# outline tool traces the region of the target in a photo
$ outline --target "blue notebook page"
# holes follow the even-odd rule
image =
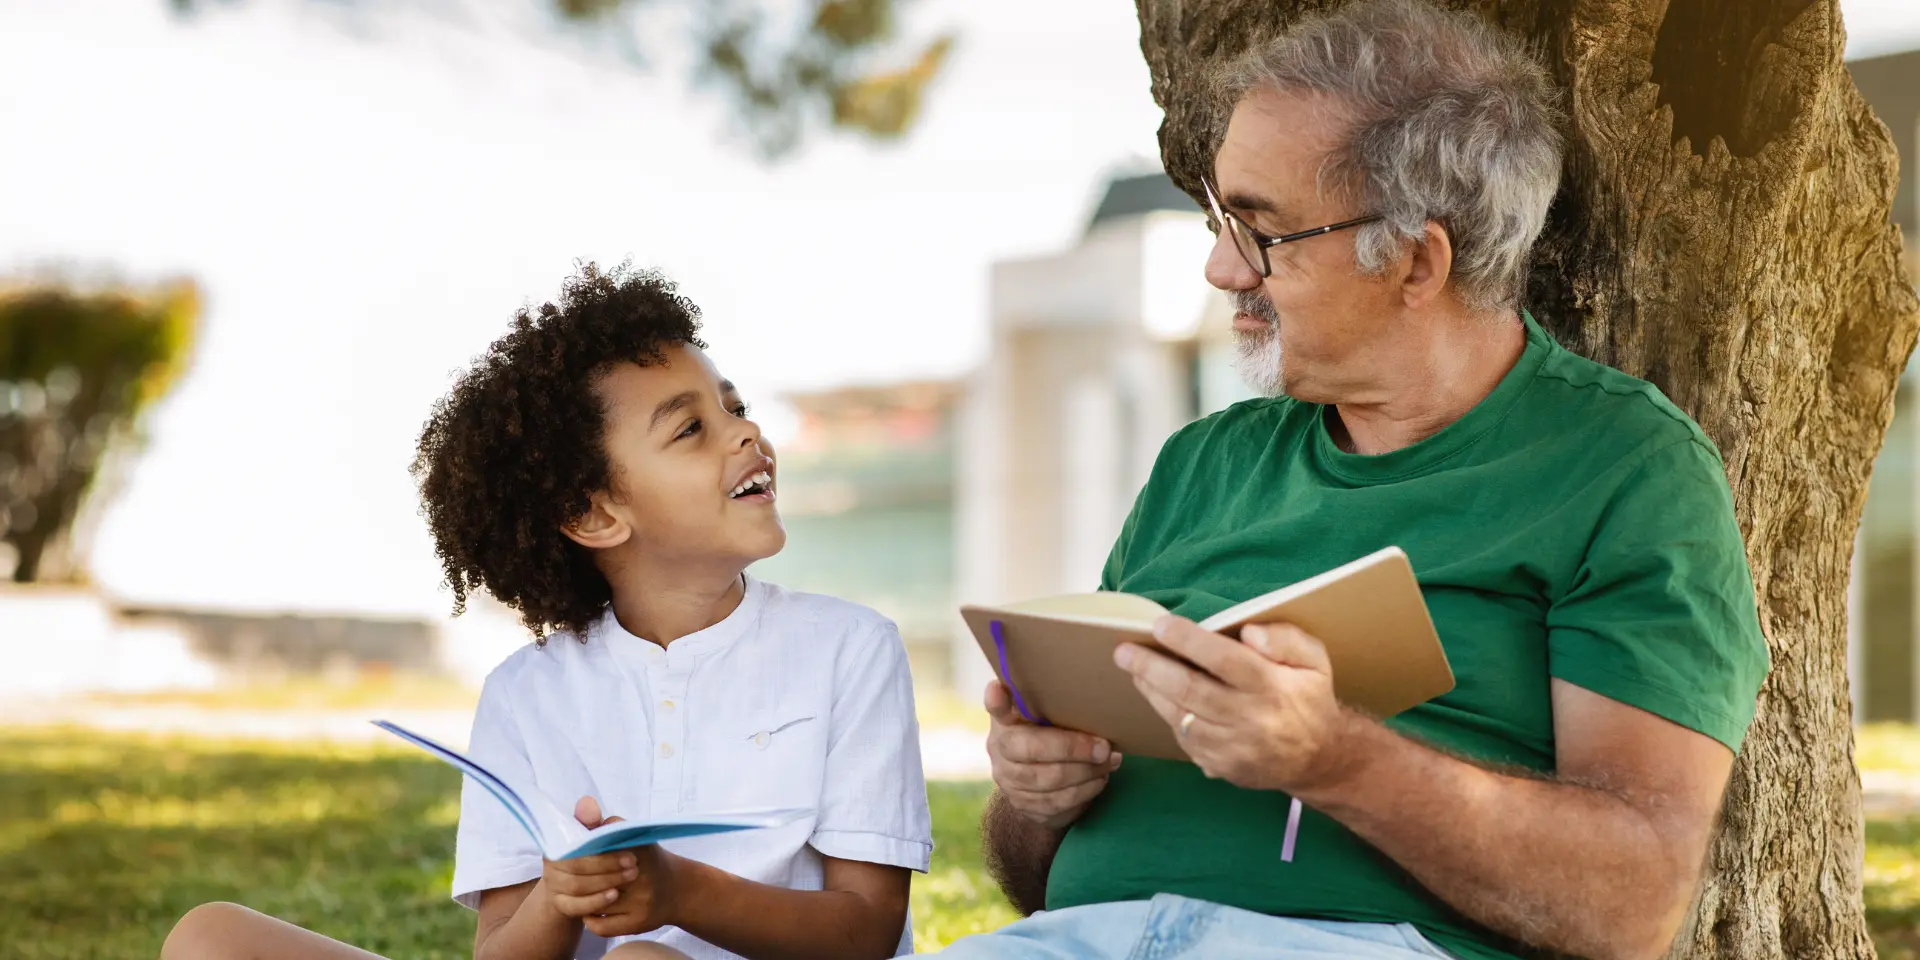
[[[547,848],[533,812],[522,798],[495,775],[444,745],[385,720],[374,720],[373,724],[424,749],[471,777],[492,794],[503,804],[544,852]]]

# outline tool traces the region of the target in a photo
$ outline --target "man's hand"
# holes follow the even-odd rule
[[[1345,752],[1336,748],[1358,716],[1343,709],[1334,696],[1331,668],[1323,643],[1290,624],[1244,627],[1240,641],[1204,630],[1190,620],[1168,616],[1155,623],[1154,635],[1163,646],[1201,668],[1197,670],[1163,654],[1135,644],[1123,644],[1115,650],[1115,662],[1131,674],[1138,689],[1179,736],[1186,751],[1206,775],[1247,789],[1301,791],[1338,776]]]
[[[1083,733],[1035,725],[1018,716],[1006,687],[996,679],[987,686],[984,703],[992,721],[987,743],[994,783],[1010,807],[1023,817],[1050,830],[1063,830],[1078,818],[1105,787],[1109,775],[1120,765],[1121,758],[1106,741]]]
[[[670,924],[672,885],[669,878],[674,857],[654,845],[613,853],[558,861],[544,860],[542,880],[557,913],[581,920],[587,929],[606,938],[647,932]],[[620,821],[619,817],[602,818],[600,807],[594,797],[583,797],[576,803],[575,818],[589,828]]]

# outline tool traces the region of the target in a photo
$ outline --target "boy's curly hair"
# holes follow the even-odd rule
[[[592,387],[596,377],[616,363],[656,364],[670,346],[702,347],[698,309],[658,272],[633,270],[627,262],[605,273],[589,261],[565,282],[559,301],[516,311],[512,332],[494,342],[436,405],[420,437],[410,471],[420,486],[423,510],[459,616],[472,593],[483,589],[515,610],[540,644],[556,629],[582,636],[610,603],[610,587],[586,550],[563,535],[562,528],[588,511],[592,492],[610,488],[610,467],[603,443],[605,424],[602,402]]]

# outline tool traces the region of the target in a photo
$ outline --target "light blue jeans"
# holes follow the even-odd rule
[[[1408,924],[1343,922],[1271,916],[1165,893],[1150,900],[1087,905],[1058,911],[1044,911],[992,933],[962,938],[937,955],[945,960],[1168,960],[1175,958],[1217,960],[1425,960],[1451,957]]]

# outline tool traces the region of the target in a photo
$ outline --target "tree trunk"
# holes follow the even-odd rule
[[[1527,40],[1565,90],[1571,137],[1562,188],[1537,254],[1527,298],[1537,317],[1569,348],[1655,383],[1702,425],[1724,454],[1774,664],[1733,778],[1693,921],[1677,940],[1673,955],[1751,958],[1872,956],[1860,899],[1863,845],[1859,782],[1853,763],[1845,651],[1848,561],[1872,466],[1891,416],[1897,378],[1920,331],[1920,312],[1889,215],[1898,158],[1886,129],[1864,104],[1842,64],[1843,34],[1836,0],[1456,0]],[[1164,162],[1175,181],[1195,196],[1225,118],[1206,94],[1205,70],[1272,34],[1301,13],[1340,5],[1338,0],[1138,0],[1143,49],[1166,121],[1160,132]]]

